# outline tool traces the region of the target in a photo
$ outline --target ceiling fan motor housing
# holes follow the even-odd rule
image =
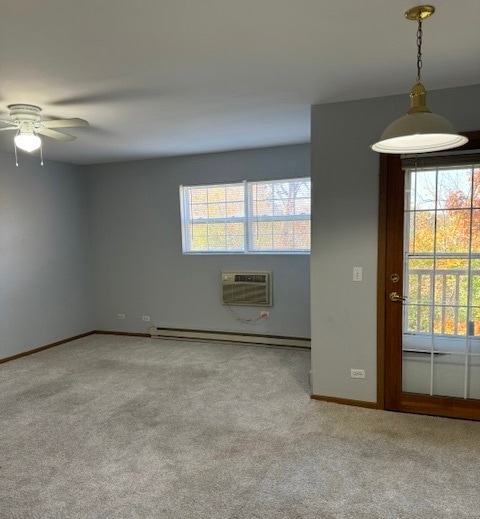
[[[7,106],[10,110],[10,116],[13,121],[19,124],[26,122],[36,123],[36,122],[40,121],[41,115],[41,108],[37,106],[33,105],[23,104],[14,104]]]

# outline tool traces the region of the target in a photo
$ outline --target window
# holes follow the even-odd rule
[[[180,187],[183,252],[188,254],[223,253],[308,253],[310,249],[310,213],[311,185],[309,178],[299,178],[270,181],[250,182]]]

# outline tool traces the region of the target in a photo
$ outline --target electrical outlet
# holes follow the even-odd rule
[[[150,322],[150,316],[144,315],[142,317],[142,321],[146,322]]]
[[[117,314],[117,319],[122,320],[124,320],[126,316],[126,315],[122,313],[118,313],[120,314]]]
[[[269,318],[269,312],[267,311],[260,311],[260,317],[265,319]]]
[[[353,281],[357,282],[361,282],[363,279],[363,268],[361,267],[353,267]]]
[[[363,369],[351,369],[351,378],[364,379],[365,379],[365,370]]]

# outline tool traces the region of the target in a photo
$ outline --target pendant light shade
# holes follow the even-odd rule
[[[372,150],[383,153],[397,154],[430,152],[456,148],[468,142],[467,137],[458,134],[452,124],[444,117],[430,112],[425,104],[426,94],[424,86],[420,83],[416,83],[410,92],[411,107],[405,115],[395,120],[384,130],[379,141],[371,146]]]
[[[447,119],[428,110],[426,103],[426,89],[420,81],[420,73],[422,66],[422,21],[430,16],[435,12],[435,7],[428,5],[423,5],[412,8],[404,14],[407,19],[418,21],[417,42],[417,80],[410,93],[410,108],[406,114],[392,122],[383,132],[379,141],[372,145],[371,149],[376,152],[394,154],[421,153],[452,149],[463,145],[468,142],[468,138],[459,134]]]

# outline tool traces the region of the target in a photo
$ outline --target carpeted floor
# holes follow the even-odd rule
[[[310,352],[303,350],[95,335],[0,366],[0,518],[5,519],[67,519],[206,518],[210,519],[379,518],[480,518],[480,423],[376,411],[314,401],[309,398],[308,376]]]

